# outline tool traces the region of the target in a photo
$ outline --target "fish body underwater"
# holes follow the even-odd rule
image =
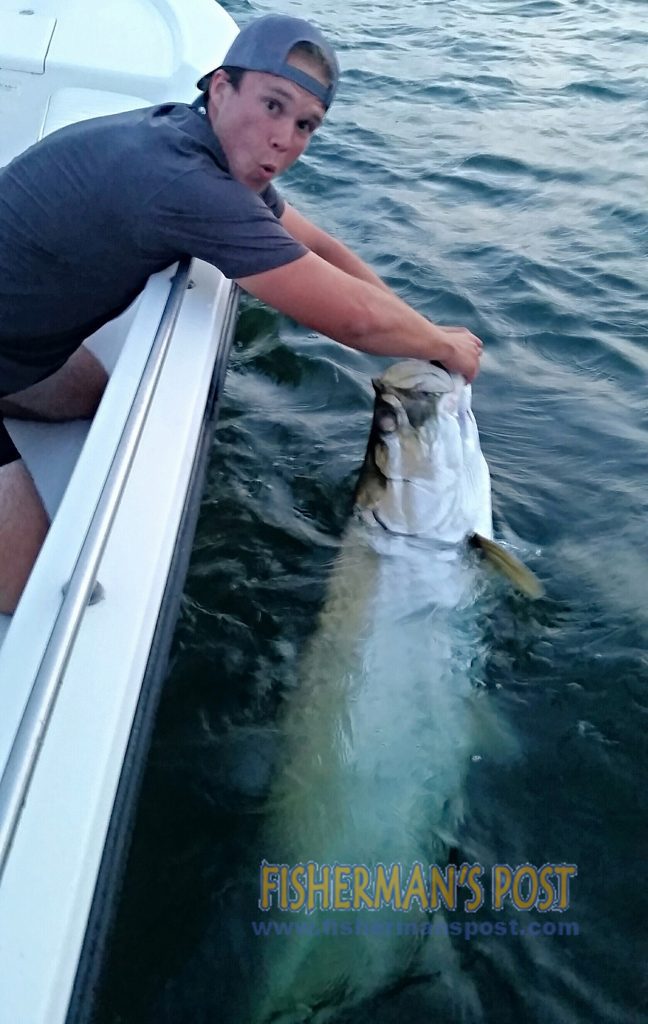
[[[401,865],[404,882],[413,864],[446,866],[464,815],[462,792],[472,757],[483,754],[484,744],[498,744],[500,729],[481,682],[486,654],[479,623],[479,597],[488,582],[466,540],[474,534],[492,537],[490,479],[471,406],[471,386],[437,365],[411,360],[395,364],[373,383],[376,396],[369,444],[356,490],[354,511],[335,563],[318,628],[303,659],[298,686],[287,696],[280,723],[281,753],[271,788],[263,834],[263,858],[271,864]],[[478,1017],[470,985],[447,935],[424,939],[402,926],[433,920],[415,900],[408,913],[391,909],[323,910],[279,913],[276,898],[267,918],[292,923],[294,933],[264,937],[256,987],[255,1024],[334,1021],[364,1004],[385,1007],[408,983],[424,980],[432,1012],[448,1014],[445,1019],[472,1020]]]

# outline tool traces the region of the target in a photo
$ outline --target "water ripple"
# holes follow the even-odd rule
[[[497,531],[541,574],[548,596],[532,606],[501,587],[484,610],[484,635],[490,652],[482,685],[516,735],[521,755],[516,762],[474,764],[465,791],[467,814],[455,854],[486,863],[568,861],[580,865],[570,917],[581,924],[577,940],[478,937],[460,948],[464,976],[475,992],[475,1021],[501,1024],[643,1020],[641,943],[648,902],[641,880],[647,807],[648,595],[646,550],[648,454],[648,279],[646,10],[644,0],[424,0],[328,3],[323,0],[231,0],[227,8],[240,20],[279,9],[328,25],[344,68],[338,98],[304,159],[286,176],[281,190],[308,216],[351,244],[404,298],[437,322],[466,324],[482,336],[487,346],[473,401],[493,479]],[[249,858],[275,750],[277,709],[297,684],[299,655],[313,630],[346,519],[371,415],[370,377],[381,361],[343,349],[250,302],[241,318],[168,683],[162,704],[126,891],[96,1024],[175,1024],[179,1021],[244,1021],[243,991],[255,991],[254,954],[244,928],[253,911],[239,896],[259,868]],[[370,1006],[334,1015],[337,1024],[392,1024],[402,1018],[453,1020],[431,978],[402,980]]]

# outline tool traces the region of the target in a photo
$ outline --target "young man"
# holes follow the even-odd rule
[[[173,103],[75,124],[50,135],[0,170],[0,414],[56,420],[92,416],[105,386],[105,372],[89,351],[80,347],[84,339],[130,304],[151,275],[186,255],[208,260],[250,293],[299,322],[353,348],[384,355],[435,359],[472,380],[478,371],[482,343],[466,329],[436,327],[404,303],[352,252],[286,204],[270,183],[303,153],[333,100],[339,69],[333,51],[317,28],[296,18],[270,15],[253,22],[240,32],[220,67],[200,80],[201,97],[192,105]],[[0,419],[0,612],[14,610],[48,527],[47,517],[33,483]]]

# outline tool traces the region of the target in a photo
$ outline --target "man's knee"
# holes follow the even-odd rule
[[[83,346],[76,350],[63,366],[49,377],[23,390],[0,399],[0,414],[23,419],[34,419],[54,422],[75,419],[88,419],[93,417],[101,400],[109,377],[102,364],[92,352]]]
[[[85,397],[85,404],[81,397],[81,418],[92,418],[101,402],[109,377],[103,365],[93,353],[85,347],[81,347],[71,358],[78,361],[74,371],[80,383],[79,391],[81,395]]]
[[[49,520],[33,481],[21,460],[0,466],[0,613],[11,614],[15,609],[49,528]]]

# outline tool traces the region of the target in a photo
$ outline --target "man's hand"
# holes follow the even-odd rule
[[[437,328],[444,333],[448,348],[446,354],[441,357],[441,361],[446,368],[452,372],[461,373],[469,383],[475,378],[479,370],[480,359],[483,351],[483,344],[479,338],[474,335],[466,328],[455,326],[443,326]]]

